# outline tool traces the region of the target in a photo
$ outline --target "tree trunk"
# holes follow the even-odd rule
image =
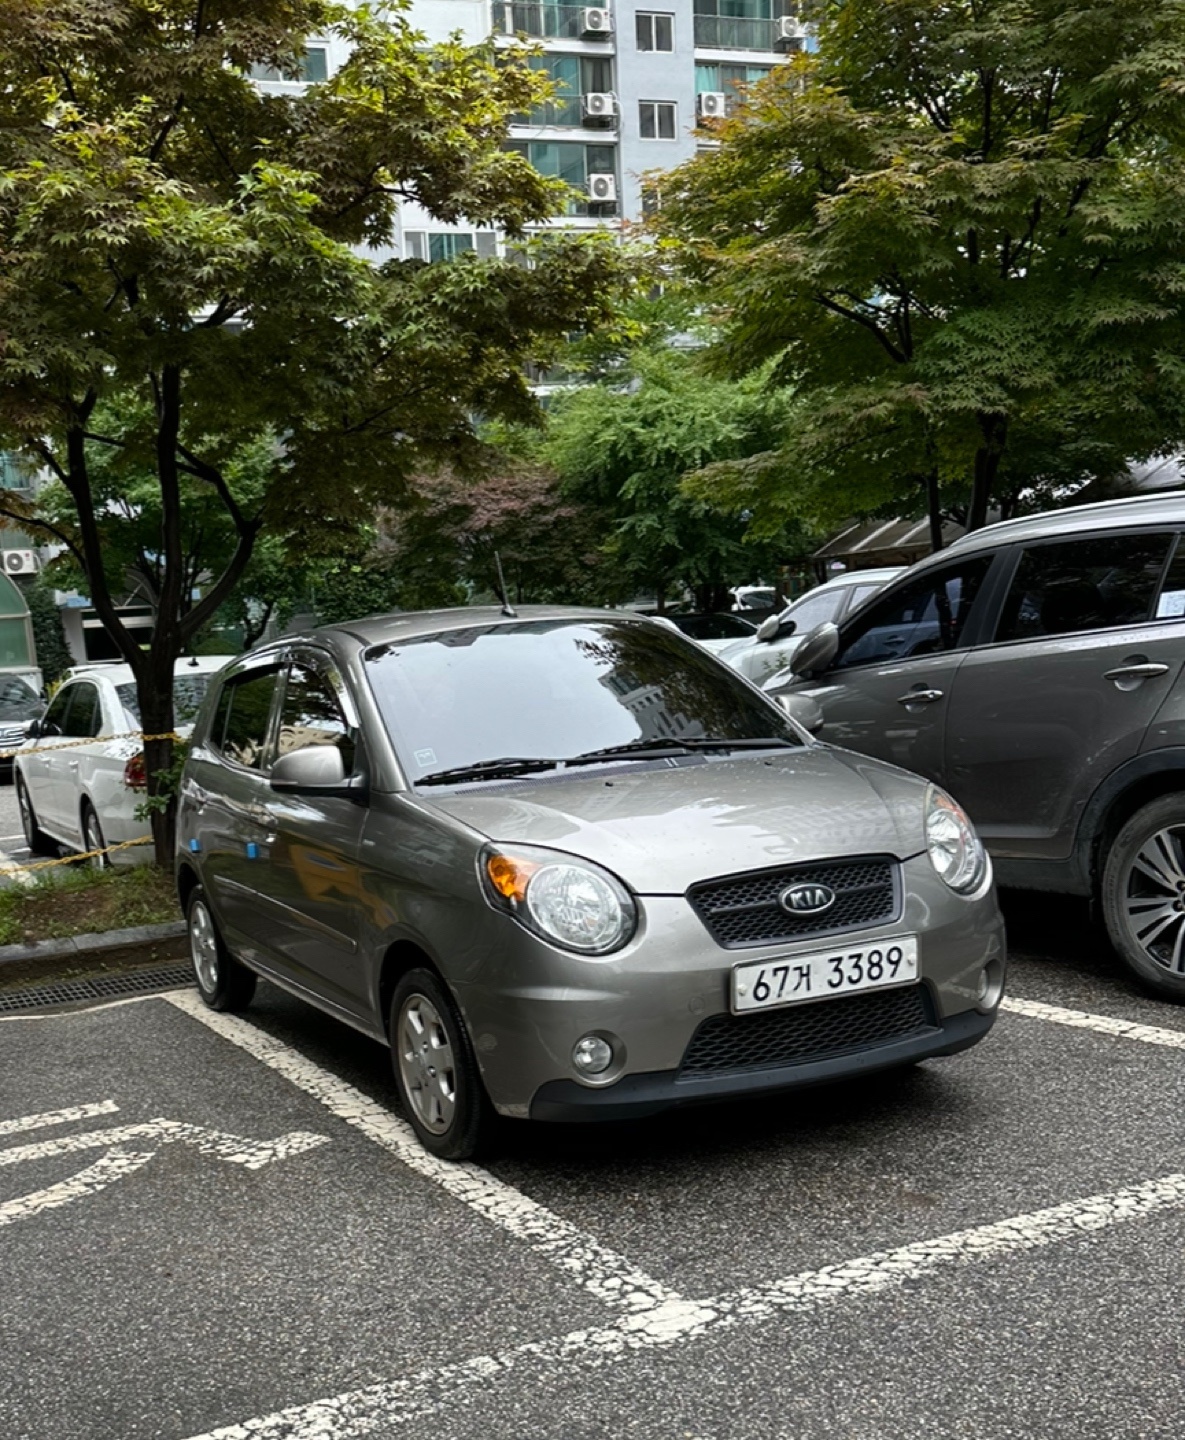
[[[158,646],[155,639],[145,671],[137,686],[144,740],[143,750],[147,784],[147,799],[154,804],[150,815],[156,865],[168,870],[173,866],[176,823],[176,798],[171,771],[175,745],[170,737],[174,727],[173,678],[175,645],[167,642]]]
[[[925,481],[930,540],[932,553],[937,553],[943,549],[942,517],[939,505],[940,498],[937,467],[932,467],[926,476]]]
[[[978,418],[983,442],[977,451],[975,458],[973,487],[967,520],[967,531],[973,531],[985,525],[991,496],[1007,436],[1007,417],[995,414],[981,414]]]

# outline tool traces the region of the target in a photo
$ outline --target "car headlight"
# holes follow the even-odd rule
[[[530,847],[499,849],[487,847],[481,855],[480,871],[485,891],[493,903],[544,939],[580,954],[604,955],[623,947],[635,933],[638,912],[632,896],[613,875],[586,860]]]
[[[988,859],[982,844],[965,812],[951,797],[935,787],[930,787],[926,796],[925,819],[926,842],[931,861],[940,878],[959,894],[971,894],[982,885],[988,873]]]

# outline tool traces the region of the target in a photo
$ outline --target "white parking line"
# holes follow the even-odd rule
[[[554,1264],[603,1301],[634,1313],[680,1303],[679,1296],[588,1234],[475,1165],[439,1161],[423,1149],[410,1126],[382,1106],[288,1046],[241,1019],[210,1011],[194,992],[176,992],[158,997],[194,1018],[290,1080],[336,1115],[394,1154],[404,1164],[531,1247],[536,1254]]]
[[[190,1440],[352,1440],[433,1415],[449,1405],[479,1398],[493,1382],[516,1371],[536,1380],[542,1393],[561,1376],[568,1383],[575,1372],[594,1371],[633,1351],[668,1347],[746,1322],[760,1321],[782,1312],[810,1313],[838,1301],[874,1295],[943,1268],[1042,1248],[1185,1205],[1185,1174],[1177,1173],[1130,1187],[791,1276],[768,1286],[746,1289],[700,1302],[680,1301],[645,1313],[624,1316],[604,1328],[577,1331],[335,1396],[207,1432]]]
[[[14,860],[4,851],[0,849],[0,878],[6,877],[21,885],[28,886],[35,884],[35,877],[30,871]]]
[[[103,1147],[121,1145],[129,1141],[154,1140],[162,1143],[183,1142],[202,1152],[252,1170],[329,1143],[329,1136],[295,1130],[270,1141],[256,1141],[188,1123],[159,1118],[152,1120],[115,1128],[59,1137],[0,1150],[0,1167]]]
[[[1113,1037],[1173,1048],[1185,1049],[1185,1031],[1162,1028],[1018,998],[1006,997],[1001,1003],[1001,1009],[1017,1015],[1095,1032]]]
[[[155,1151],[136,1152],[122,1150],[116,1146],[92,1165],[66,1180],[49,1187],[0,1204],[0,1227],[4,1226],[97,1192],[115,1181],[126,1177],[155,1157]]]

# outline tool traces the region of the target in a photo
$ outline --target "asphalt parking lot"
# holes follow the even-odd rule
[[[1138,996],[1117,974],[1080,908],[1063,902],[1009,901],[1015,959],[1008,1010],[982,1046],[889,1079],[625,1127],[509,1130],[501,1154],[485,1168],[442,1164],[421,1153],[394,1108],[385,1052],[266,985],[245,1017],[211,1016],[189,992],[0,1021],[5,1061],[0,1089],[0,1435],[41,1440],[296,1440],[402,1436],[756,1440],[760,1437],[1178,1436],[1185,1420],[1179,1327],[1185,1266],[1182,1055],[1185,1013]]]

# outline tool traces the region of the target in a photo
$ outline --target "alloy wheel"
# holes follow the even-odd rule
[[[1176,976],[1185,976],[1185,826],[1173,826],[1155,831],[1140,847],[1130,864],[1123,902],[1124,911],[1132,939],[1156,965]]]
[[[445,1134],[453,1123],[457,1100],[457,1076],[452,1044],[443,1020],[434,1005],[423,995],[413,992],[404,1003],[398,1020],[398,1053],[400,1074],[405,1091],[420,1123],[433,1134]]]
[[[189,935],[192,961],[199,986],[206,994],[213,994],[218,987],[219,975],[219,959],[217,939],[211,917],[204,902],[197,900],[192,906],[189,917]]]

